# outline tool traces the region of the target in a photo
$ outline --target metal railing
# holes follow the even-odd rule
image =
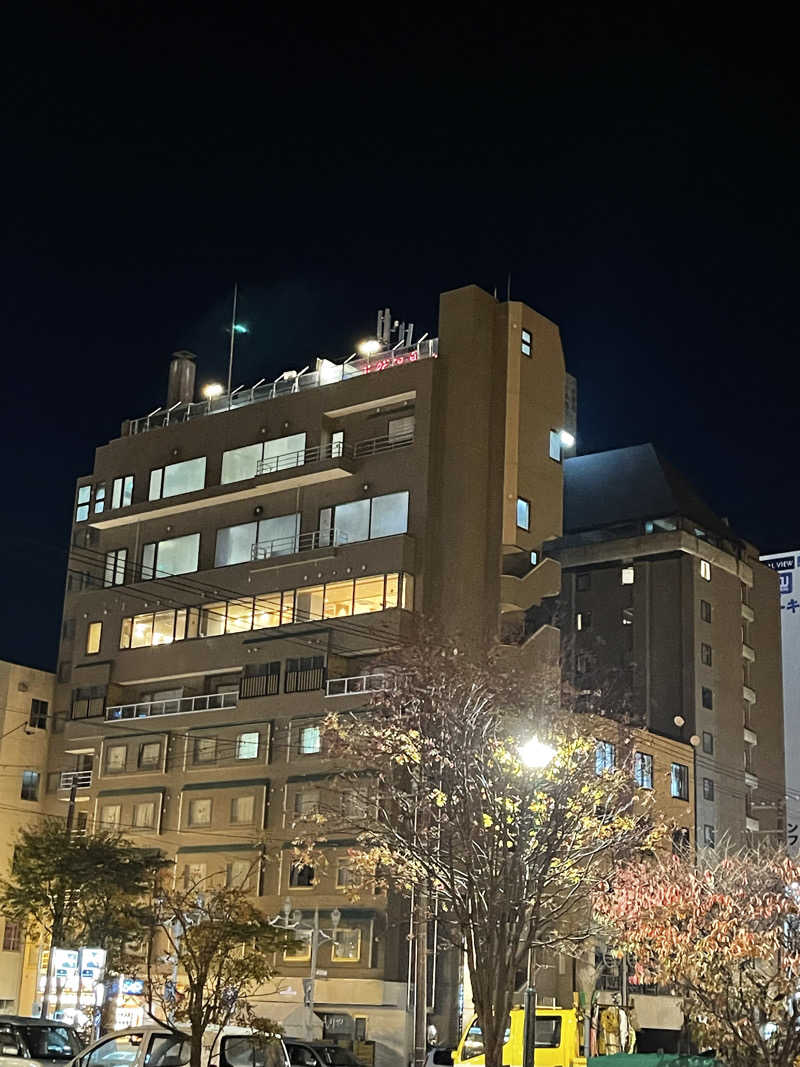
[[[389,680],[386,675],[378,674],[363,675],[328,679],[326,686],[325,697],[345,696],[382,691],[388,688]]]
[[[59,790],[67,790],[71,789],[74,781],[78,789],[91,788],[93,772],[90,770],[83,771],[67,771],[61,772],[59,783]]]
[[[330,528],[322,531],[318,530],[292,536],[254,543],[251,547],[251,559],[255,561],[269,559],[275,556],[283,556],[347,543],[347,534],[334,528]]]
[[[386,435],[359,442],[354,445],[353,451],[356,458],[373,455],[414,444],[414,432],[404,434]]]
[[[286,470],[325,460],[352,456],[352,448],[340,440],[322,445],[306,447],[300,450],[284,453],[258,461],[256,469],[256,475],[270,474],[282,470]]]
[[[250,388],[239,387],[229,394],[189,404],[178,403],[169,408],[157,408],[147,416],[128,421],[127,434],[134,435],[177,423],[183,423],[195,418],[231,410],[258,402],[337,383],[370,373],[374,373],[438,356],[438,338],[430,338],[410,347],[384,351],[368,357],[350,360],[341,364],[326,363],[318,370],[297,372],[289,371],[270,384],[263,379]]]
[[[238,692],[226,692],[222,693],[209,694],[158,701],[150,701],[106,707],[106,720],[116,721],[163,715],[182,714],[236,707],[239,697]]]

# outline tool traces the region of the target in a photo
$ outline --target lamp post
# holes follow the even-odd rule
[[[321,941],[329,941],[335,944],[341,913],[337,907],[331,911],[331,928],[329,933],[321,928],[319,918],[319,908],[315,905],[313,925],[309,925],[303,922],[302,912],[298,909],[293,910],[291,898],[287,897],[284,901],[281,915],[274,918],[270,923],[286,930],[299,930],[310,938],[310,977],[303,981],[304,989],[305,1026],[307,1040],[313,1040],[313,1023],[315,996],[315,984],[319,946]]]
[[[537,999],[535,980],[535,956],[533,948],[529,945],[528,952],[526,986],[524,1000],[523,1061],[522,1067],[535,1067],[535,1030]],[[534,737],[521,746],[519,750],[520,759],[525,767],[534,770],[540,770],[547,766],[555,754],[555,750],[549,745]]]

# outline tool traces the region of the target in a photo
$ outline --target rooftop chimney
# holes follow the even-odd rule
[[[186,404],[192,403],[194,399],[196,367],[194,354],[184,349],[173,353],[170,365],[167,398],[167,407],[170,408],[177,403]]]

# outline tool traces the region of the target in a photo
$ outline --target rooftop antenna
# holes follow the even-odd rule
[[[511,273],[509,270],[507,277],[507,302],[510,302],[511,298]]]
[[[238,282],[234,283],[232,314],[230,333],[230,340],[228,370],[227,381],[227,394],[230,399],[232,384],[232,374],[234,355],[236,327],[236,318],[238,298]]]

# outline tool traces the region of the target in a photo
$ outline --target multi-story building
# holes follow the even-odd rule
[[[734,841],[782,838],[785,794],[779,610],[776,573],[759,561],[757,550],[730,529],[650,444],[572,458],[565,463],[565,534],[550,550],[564,569],[558,612],[565,674],[591,709],[626,718],[659,736],[693,744],[697,846],[713,847],[727,837]],[[672,783],[673,796],[682,796],[687,787],[680,771]]]
[[[20,829],[36,821],[44,812],[49,725],[52,713],[55,677],[52,673],[7,662],[0,661],[0,834],[0,872],[5,876],[10,868],[15,840]],[[38,947],[27,942],[19,924],[0,917],[2,928],[0,947],[0,1010],[13,1013],[32,996],[35,977]]]
[[[329,927],[333,909],[342,911],[336,942],[321,947],[314,1006],[330,1034],[349,1020],[351,1034],[375,1041],[378,1064],[398,1064],[408,1059],[409,940],[407,916],[381,895],[351,905],[345,843],[331,843],[325,869],[313,871],[292,861],[293,823],[315,805],[334,766],[322,748],[320,723],[330,708],[356,708],[375,684],[367,665],[377,652],[411,636],[416,612],[467,641],[521,634],[526,611],[559,589],[559,565],[541,556],[543,543],[561,535],[563,455],[574,429],[574,383],[567,379],[557,326],[519,302],[502,303],[472,285],[441,296],[438,338],[389,337],[388,329],[370,354],[338,363],[317,359],[316,368],[205,400],[195,400],[193,356],[178,352],[171,363],[168,402],[148,416],[123,423],[120,437],[98,448],[92,472],[78,479],[57,680],[51,772],[75,776],[73,825],[113,826],[176,857],[175,877],[188,883],[213,875],[247,886],[268,913],[280,913],[285,898]],[[309,964],[303,953],[279,961],[286,987],[263,1008],[293,1029]],[[545,625],[523,644],[532,662],[558,647],[557,631]],[[453,1007],[457,991],[443,979],[433,1009]],[[269,841],[265,861],[258,863],[257,839]]]

